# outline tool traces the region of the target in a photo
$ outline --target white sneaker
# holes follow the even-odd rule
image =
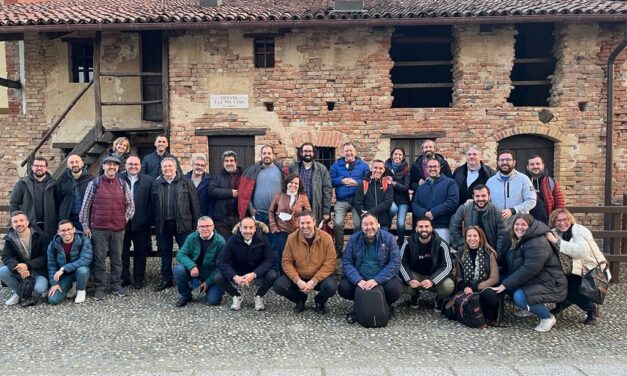
[[[12,306],[18,304],[20,299],[18,295],[15,293],[14,292],[8,300],[6,300],[5,305],[10,306]]]
[[[84,290],[78,290],[74,293],[76,294],[75,301],[75,303],[79,304],[85,302],[86,298],[86,291]]]
[[[72,285],[71,289],[68,292],[66,296],[66,297],[70,299],[76,297],[77,295],[76,283],[75,281]]]
[[[517,309],[513,314],[515,317],[520,318],[524,318],[534,316],[530,311],[521,309]]]
[[[540,332],[547,332],[554,326],[556,322],[556,319],[552,314],[549,318],[545,319],[541,319],[539,324],[535,327],[535,331]]]
[[[260,296],[255,296],[254,299],[254,307],[255,311],[260,311],[265,309],[265,306],[263,298]]]
[[[242,296],[234,296],[233,295],[232,300],[231,310],[240,310],[243,298]]]

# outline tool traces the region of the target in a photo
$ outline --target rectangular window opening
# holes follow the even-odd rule
[[[70,42],[69,46],[70,50],[71,68],[71,73],[70,82],[75,83],[87,83],[92,81],[93,77],[93,55],[94,47],[92,42]]]
[[[331,166],[336,160],[336,149],[333,147],[326,147],[314,146],[315,153],[314,160],[322,164],[330,171]],[[297,148],[297,153],[300,161],[300,154],[301,156],[300,148]]]
[[[254,39],[254,54],[255,68],[270,68],[274,67],[275,63],[275,44],[274,37],[258,37]]]

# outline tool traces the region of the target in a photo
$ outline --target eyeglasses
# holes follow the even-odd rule
[[[213,225],[198,225],[197,227],[200,229],[205,229],[212,228],[215,226]]]
[[[497,161],[499,162],[510,162],[514,160],[511,158],[502,158]]]
[[[74,230],[74,228],[69,228],[71,229],[59,229],[59,233],[66,233],[73,232]]]
[[[442,167],[439,166],[427,166],[428,171],[430,169],[438,169]]]

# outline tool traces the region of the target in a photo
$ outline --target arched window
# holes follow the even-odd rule
[[[516,169],[522,172],[526,172],[526,167],[528,158],[533,155],[540,155],[544,161],[546,170],[550,175],[554,175],[554,142],[551,140],[538,135],[524,134],[516,135],[500,140],[498,144],[498,151],[505,150],[510,150],[514,152],[514,157],[516,160]]]

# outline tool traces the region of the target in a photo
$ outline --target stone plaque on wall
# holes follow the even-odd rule
[[[249,95],[211,95],[210,101],[211,101],[210,107],[213,109],[223,109],[227,108],[236,109],[245,109],[249,108]]]

